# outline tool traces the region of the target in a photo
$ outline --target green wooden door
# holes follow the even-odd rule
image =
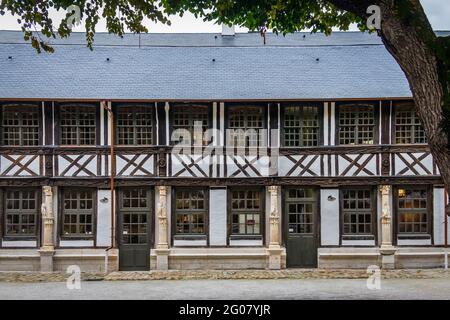
[[[317,233],[316,229],[317,207],[317,199],[315,190],[306,188],[291,188],[286,190],[285,205],[286,224],[287,228],[286,232],[287,238],[286,242],[287,258],[287,267],[317,267]]]
[[[150,270],[150,264],[151,232],[151,218],[152,214],[151,195],[151,191],[144,188],[128,188],[119,191],[119,210],[118,214],[119,220],[118,226],[119,246],[119,269],[124,271],[143,270]]]

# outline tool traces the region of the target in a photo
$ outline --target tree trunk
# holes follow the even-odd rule
[[[444,91],[438,71],[438,61],[435,50],[430,47],[430,42],[436,42],[436,36],[421,5],[419,0],[383,0],[361,1],[339,0],[328,0],[340,9],[351,12],[364,19],[368,17],[366,11],[369,4],[380,5],[382,18],[379,34],[385,46],[403,70],[409,83],[415,103],[416,110],[426,132],[430,149],[439,169],[447,191],[450,191],[450,145],[447,134],[443,129],[444,114],[443,110],[444,102]],[[400,2],[407,6],[407,18],[401,16],[397,9]]]
[[[450,151],[448,137],[442,126],[444,119],[443,107],[444,103],[444,92],[439,78],[437,58],[434,51],[430,46],[429,41],[436,37],[418,0],[410,0],[411,6],[415,11],[410,13],[415,19],[419,19],[421,30],[401,19],[393,6],[393,1],[382,1],[380,5],[382,14],[382,24],[379,33],[384,44],[403,70],[408,80],[414,99],[417,112],[426,132],[430,149],[439,169],[447,190],[450,190]],[[423,39],[427,36],[431,38]]]

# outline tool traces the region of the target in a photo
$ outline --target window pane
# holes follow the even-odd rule
[[[374,130],[375,126],[374,107],[373,105],[361,104],[347,104],[339,106],[339,141],[341,145],[370,144],[374,144]]]
[[[62,145],[96,145],[96,106],[66,105],[60,105],[60,125],[61,131],[60,136]]]
[[[398,223],[398,227],[399,233],[429,233],[427,203],[427,189],[423,188],[399,188],[397,191],[397,195]]]
[[[130,106],[118,106],[117,121],[118,143],[120,145],[151,145],[152,141],[153,127],[152,128],[153,110],[151,105],[139,106],[132,105]]]
[[[92,190],[67,189],[62,192],[63,212],[63,234],[70,236],[93,236],[94,194]]]
[[[38,106],[25,104],[23,105],[4,105],[2,108],[2,139],[4,145],[15,146],[37,146],[39,143],[39,110]]]
[[[5,204],[6,202],[5,210],[5,235],[10,236],[35,236],[37,231],[36,218],[38,213],[37,194],[37,190],[10,190],[5,192]]]
[[[348,190],[342,190],[342,204],[343,226],[343,233],[349,235],[373,235],[372,228],[372,194],[370,189],[364,189]]]
[[[205,218],[207,214],[205,200],[205,192],[202,190],[176,190],[175,195],[175,200],[176,204],[175,208],[176,218],[176,233],[181,234],[205,234]]]
[[[310,106],[292,106],[284,108],[284,138],[285,146],[290,147],[313,146],[317,146],[319,143],[319,111],[318,107]]]

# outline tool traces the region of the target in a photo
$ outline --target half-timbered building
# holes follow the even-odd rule
[[[446,195],[439,171],[427,145],[427,138],[415,112],[408,84],[401,70],[376,36],[357,32],[338,32],[328,37],[321,34],[297,33],[285,37],[267,34],[265,44],[258,34],[167,34],[125,35],[123,39],[107,34],[96,34],[94,51],[86,48],[83,34],[73,34],[69,39],[53,41],[54,54],[38,53],[24,41],[20,32],[0,31],[0,270],[65,270],[70,265],[79,265],[83,271],[171,269],[222,269],[308,267],[331,268],[365,268],[371,264],[387,268],[438,267],[444,264],[445,243],[449,234],[444,210]]]

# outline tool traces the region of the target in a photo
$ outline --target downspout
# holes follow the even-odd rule
[[[110,178],[111,205],[111,236],[110,234],[111,240],[111,244],[105,251],[105,274],[109,273],[108,272],[108,265],[109,259],[108,254],[111,249],[115,248],[115,239],[114,235],[115,225],[115,153],[114,146],[115,142],[114,133],[114,115],[112,111],[112,107],[109,102],[104,102],[107,103],[105,107],[109,114],[111,119],[110,124],[110,137],[111,141],[110,146],[110,154],[111,158],[110,171],[111,171]]]

